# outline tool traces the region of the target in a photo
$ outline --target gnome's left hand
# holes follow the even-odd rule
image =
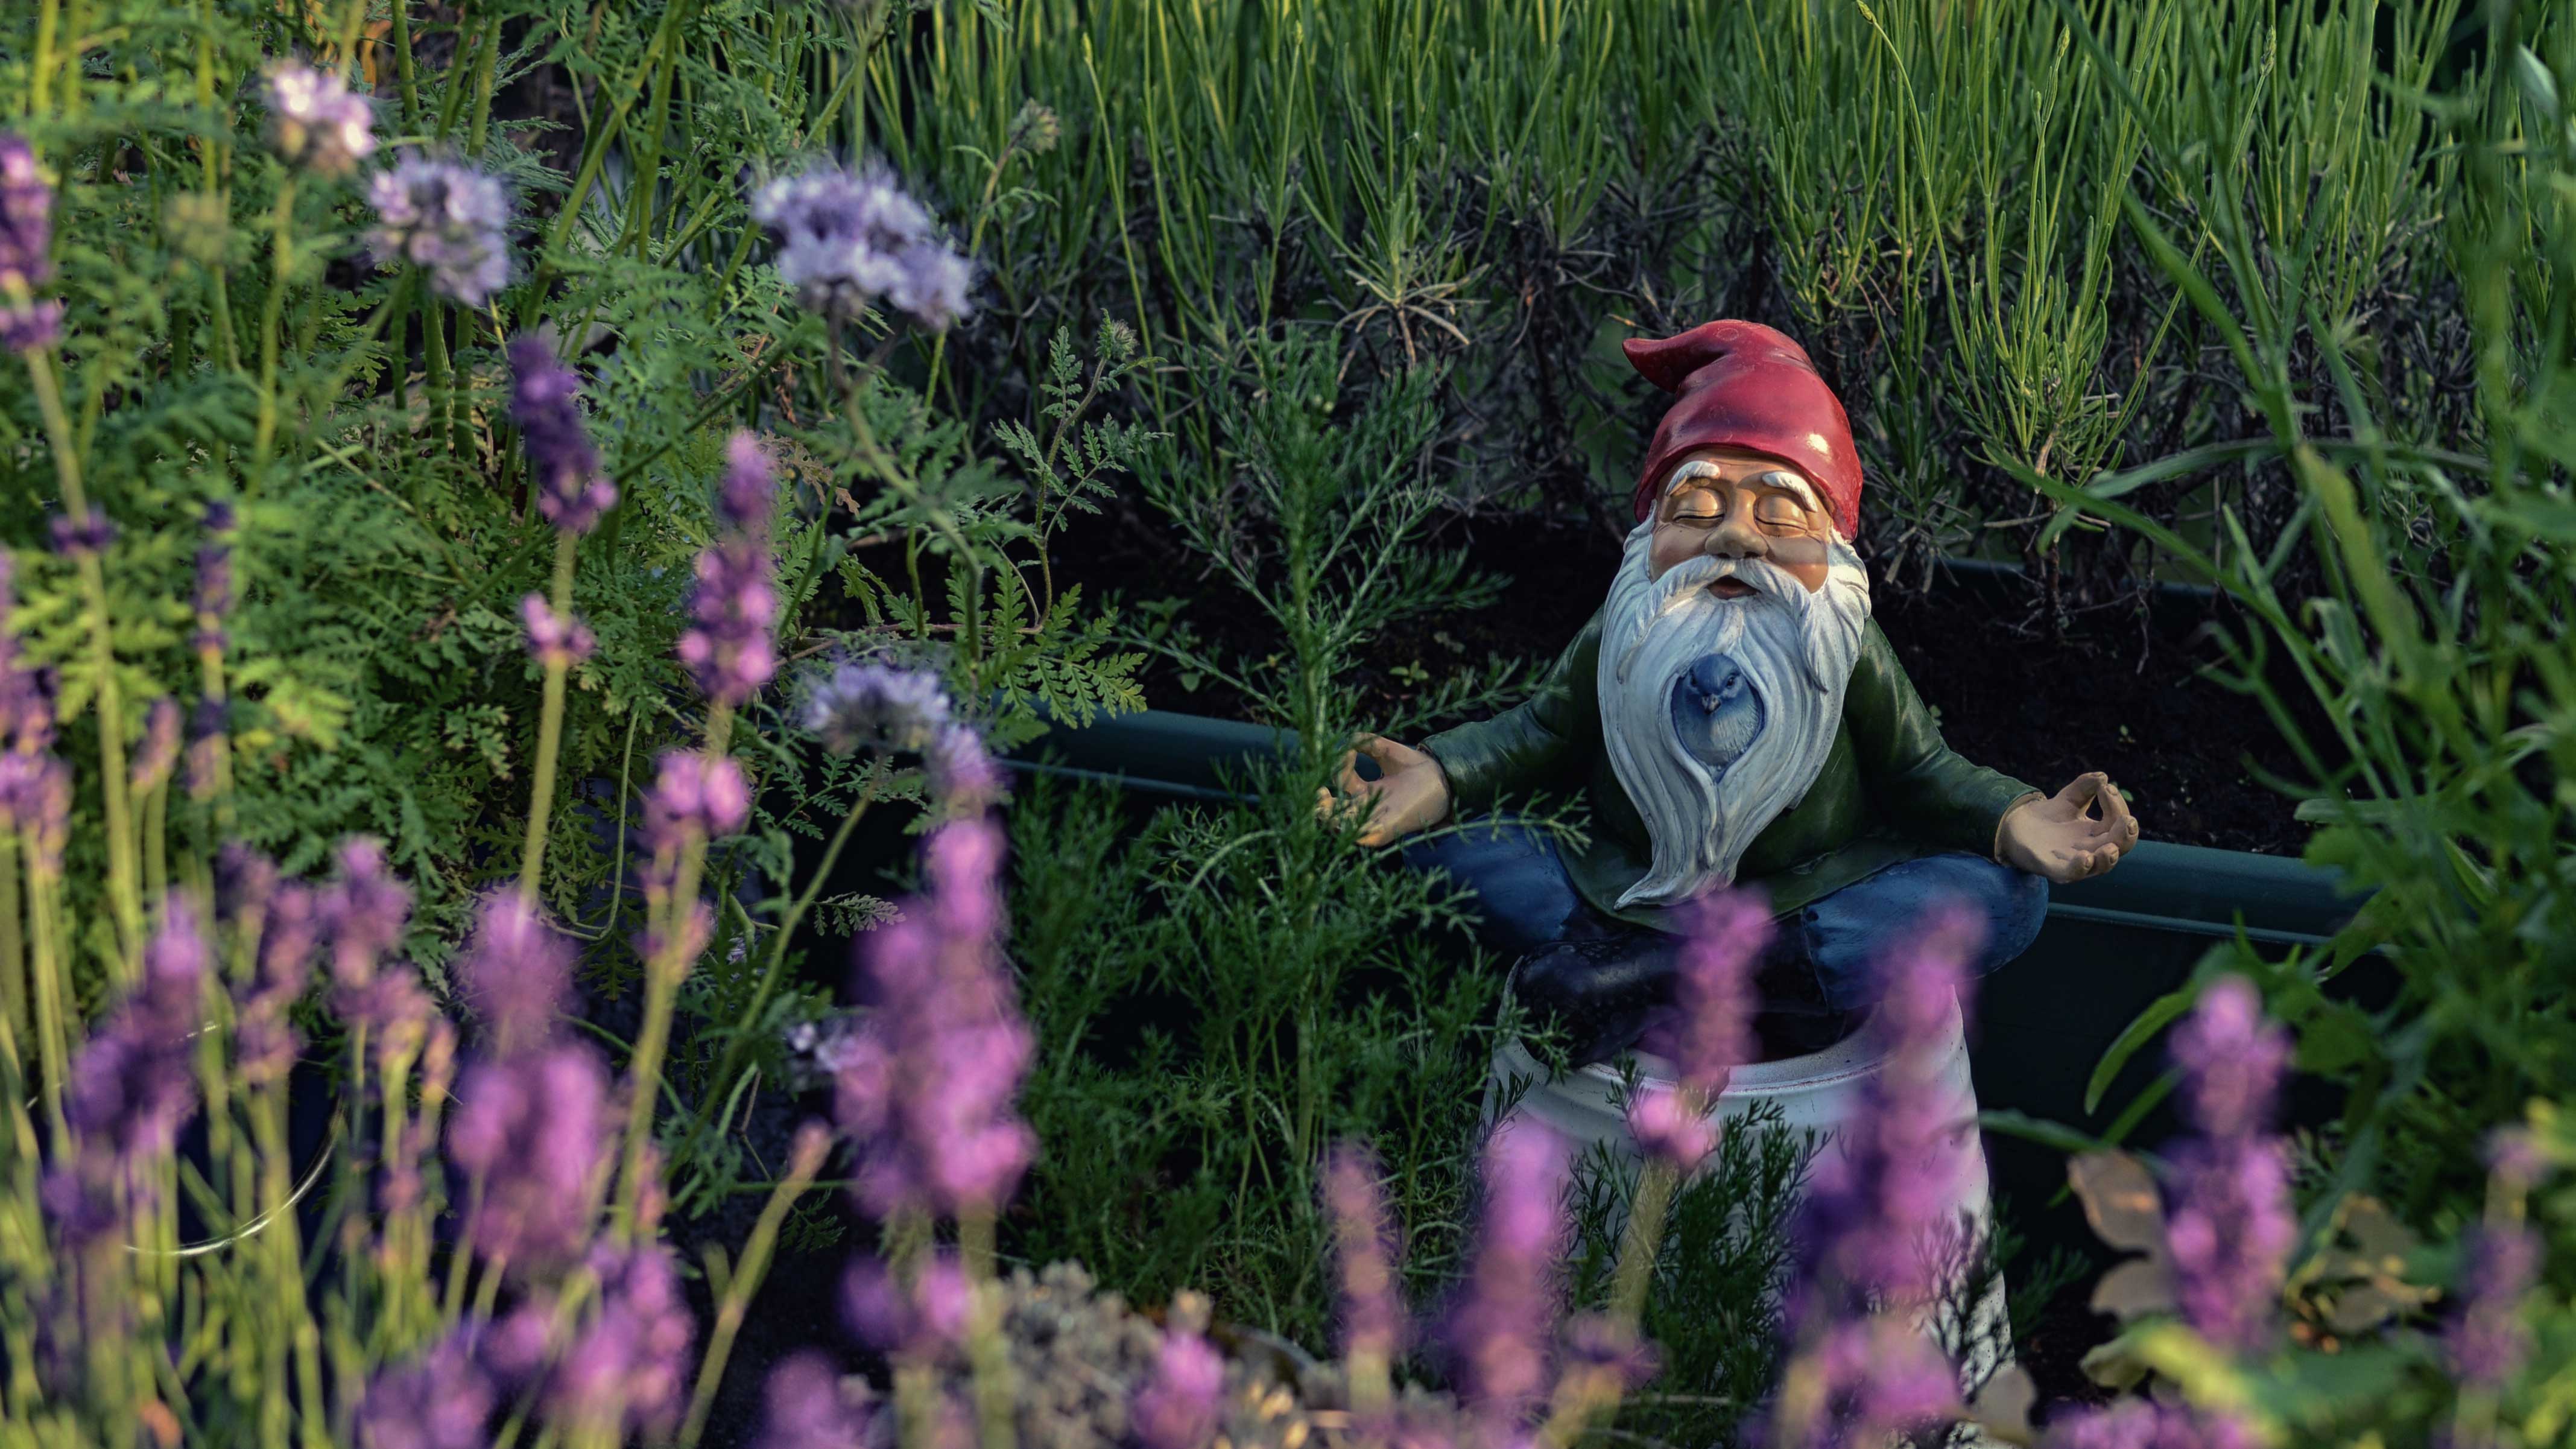
[[[2140,828],[2122,796],[2101,771],[2080,776],[2051,797],[2028,799],[2005,814],[1999,828],[1997,855],[2001,862],[2064,885],[2106,874],[2140,838]]]

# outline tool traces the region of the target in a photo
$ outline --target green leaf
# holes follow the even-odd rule
[[[2096,1111],[2105,1092],[2136,1052],[2189,1009],[2198,996],[2198,985],[2188,985],[2154,1000],[2134,1018],[2102,1055],[2089,1079],[2083,1105],[2088,1116]]]

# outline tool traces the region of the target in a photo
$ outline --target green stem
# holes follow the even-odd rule
[[[407,134],[416,134],[419,128],[421,111],[416,80],[410,21],[408,11],[409,0],[392,0],[393,41],[397,52],[397,71],[404,129]]]
[[[519,884],[519,898],[522,909],[535,909],[553,802],[569,661],[559,653],[545,661],[545,677],[539,739]],[[578,537],[568,530],[559,531],[552,588],[552,608],[559,619],[569,620]]]
[[[271,218],[274,241],[272,279],[264,302],[261,331],[260,400],[254,447],[254,485],[271,456],[278,415],[276,385],[280,318],[293,259],[293,210],[296,182],[291,171],[282,176]]]
[[[1626,1225],[1609,1304],[1613,1319],[1632,1339],[1637,1332],[1668,1212],[1678,1179],[1674,1169],[1661,1161],[1650,1161],[1642,1169],[1638,1188]]]
[[[789,1171],[770,1196],[744,1248],[739,1267],[727,1286],[677,1444],[683,1449],[691,1449],[702,1436],[735,1339],[747,1313],[749,1302],[765,1277],[780,1226],[795,1201],[809,1189],[822,1161],[828,1139],[818,1136],[800,1145]]]
[[[61,1087],[69,1060],[68,1032],[65,1023],[66,981],[57,945],[58,931],[53,909],[56,880],[35,869],[39,849],[31,830],[20,833],[20,854],[28,863],[28,917],[32,936],[31,969],[42,1103],[53,1143],[67,1143],[67,1129],[61,1105]]]
[[[501,38],[501,14],[496,10],[487,21],[481,40],[474,83],[474,109],[468,135],[467,154],[479,159],[484,149],[488,125],[497,56]]]
[[[121,694],[116,673],[110,614],[101,561],[96,554],[83,552],[77,564],[91,625],[90,636],[99,722],[101,783],[108,840],[112,908],[123,938],[114,979],[121,983],[129,978],[141,948],[141,916],[124,744]],[[69,422],[52,369],[49,349],[37,348],[25,356],[47,434],[66,513],[85,522],[90,514]]]
[[[23,935],[15,837],[0,836],[0,1015],[15,1041],[33,1043],[28,980]]]

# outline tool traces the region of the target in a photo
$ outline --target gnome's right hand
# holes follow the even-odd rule
[[[1318,788],[1317,816],[1327,821],[1367,819],[1357,841],[1363,846],[1381,846],[1443,821],[1452,806],[1449,786],[1437,759],[1424,752],[1376,735],[1364,735],[1340,759],[1336,778],[1339,798],[1332,789]],[[1374,781],[1363,780],[1356,771],[1355,760],[1363,752],[1380,766],[1380,777]]]

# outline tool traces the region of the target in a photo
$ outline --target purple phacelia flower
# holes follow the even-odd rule
[[[1363,1149],[1348,1146],[1335,1149],[1328,1158],[1324,1186],[1325,1205],[1334,1227],[1344,1358],[1391,1362],[1405,1349],[1407,1319],[1395,1273],[1396,1249],[1377,1184],[1377,1165]]]
[[[376,149],[371,105],[367,98],[351,93],[339,75],[289,63],[272,72],[265,87],[265,100],[272,114],[271,143],[283,160],[322,179],[346,177]]]
[[[494,1052],[509,1056],[541,1046],[555,1038],[557,1019],[570,1003],[574,952],[571,942],[552,928],[539,911],[522,903],[515,891],[503,890],[488,896],[478,914],[477,928],[458,964],[458,976],[467,1001],[484,1022]]]
[[[472,1064],[459,1082],[447,1138],[447,1156],[480,1186],[466,1232],[478,1252],[519,1272],[537,1272],[575,1260],[591,1241],[613,1133],[608,1075],[597,1051],[585,1043],[566,1042],[538,1051]]]
[[[219,786],[221,765],[227,749],[227,707],[224,700],[202,697],[192,711],[184,771],[184,785],[191,798],[200,801],[211,799]]]
[[[1225,1364],[1217,1350],[1201,1333],[1177,1327],[1163,1335],[1152,1376],[1135,1395],[1131,1423],[1141,1449],[1203,1449],[1215,1439],[1222,1404]]]
[[[1667,1022],[1649,1039],[1652,1050],[1674,1063],[1678,1081],[1707,1103],[1723,1091],[1732,1068],[1753,1058],[1755,1047],[1751,1024],[1759,1003],[1751,981],[1773,931],[1767,908],[1754,892],[1725,891],[1702,898],[1689,906],[1683,947],[1674,983],[1674,1004]]]
[[[176,701],[168,696],[160,696],[147,707],[145,727],[130,766],[131,785],[136,794],[147,794],[161,787],[169,778],[176,763],[180,748],[181,710]]]
[[[796,289],[803,306],[839,318],[853,318],[880,296],[935,330],[968,315],[972,270],[968,261],[938,240],[930,213],[902,191],[889,170],[873,165],[858,175],[826,162],[795,176],[773,180],[753,195],[752,215],[782,239],[777,264],[781,279]]]
[[[92,507],[84,518],[56,514],[48,523],[55,552],[67,558],[95,557],[105,553],[115,538],[115,526],[102,510]]]
[[[1569,1162],[1568,1146],[1556,1132],[1535,1120],[1514,1117],[1497,1126],[1485,1148],[1483,1166],[1484,1202],[1475,1257],[1463,1299],[1450,1316],[1448,1339],[1456,1358],[1462,1399],[1483,1427],[1487,1443],[1513,1443],[1529,1410],[1539,1402],[1547,1387],[1548,1351],[1558,1306],[1556,1275],[1568,1242],[1570,1223],[1564,1204]]]
[[[719,537],[698,555],[691,604],[692,625],[679,638],[677,655],[710,701],[739,708],[772,678],[776,665],[772,635],[778,607],[768,540],[768,519],[773,490],[769,465],[751,434],[737,432],[728,444],[728,472],[719,492]]]
[[[540,337],[524,334],[510,342],[508,356],[514,378],[510,409],[538,487],[537,508],[560,531],[575,535],[588,534],[618,498],[618,490],[605,473],[584,424],[579,404],[580,375],[560,361]]]
[[[1788,1366],[1776,1401],[1773,1432],[1765,1441],[1776,1449],[1833,1449],[1890,1443],[1907,1434],[1957,1417],[1961,1413],[1955,1369],[1927,1336],[1897,1315],[1834,1323]]]
[[[2521,1314],[2522,1303],[2536,1282],[2543,1257],[2540,1237],[2523,1223],[2485,1222],[2469,1236],[2467,1267],[2462,1279],[2459,1311],[2444,1335],[2444,1347],[2456,1379],[2465,1386],[2492,1391],[2512,1381],[2528,1360],[2533,1347],[2533,1332]]]
[[[509,218],[509,202],[499,179],[461,163],[410,155],[373,179],[368,197],[379,221],[369,234],[370,247],[379,265],[406,262],[424,269],[433,291],[467,306],[479,308],[508,281],[509,265],[505,228]]]
[[[2222,1138],[2249,1135],[2265,1131],[2289,1055],[2287,1035],[2264,1019],[2261,1001],[2250,982],[2232,975],[2211,984],[2194,1010],[2174,1031],[2170,1051],[2185,1077],[2185,1101],[2195,1125],[2207,1136]]]
[[[1630,1100],[1626,1115],[1628,1130],[1642,1154],[1686,1175],[1695,1170],[1715,1147],[1718,1131],[1702,1112],[1694,1109],[1681,1090],[1664,1083],[1644,1084]]]
[[[345,841],[335,856],[339,875],[317,898],[317,916],[330,952],[333,979],[343,991],[362,991],[375,980],[379,965],[399,947],[408,919],[412,895],[390,872],[380,843],[364,837]]]
[[[858,1148],[855,1193],[880,1218],[910,1211],[943,1216],[994,1209],[1007,1199],[1034,1152],[1034,1139],[1012,1105],[1034,1048],[1000,957],[999,830],[984,821],[950,823],[933,832],[925,852],[930,896],[907,904],[898,919],[869,933],[862,942],[859,994],[868,1011],[845,1042],[837,1074],[836,1119]]]
[[[1858,1312],[1879,1299],[1919,1304],[1939,1292],[1954,1269],[1964,1178],[1974,1168],[1972,1122],[1940,1079],[1955,1015],[1969,986],[1963,964],[1975,955],[1982,927],[1966,913],[1945,906],[1932,911],[1881,966],[1881,1003],[1873,1027],[1884,1062],[1866,1082],[1835,1147],[1819,1155],[1790,1236],[1796,1270],[1793,1316],[1812,1326],[1838,1314]]]
[[[566,669],[589,658],[595,649],[596,641],[591,631],[575,615],[556,613],[542,595],[532,592],[522,599],[522,612],[530,654],[543,668]]]
[[[988,809],[1004,795],[1005,781],[1001,767],[986,749],[981,734],[968,725],[951,723],[940,731],[924,755],[925,777],[931,796],[953,815],[974,816]]]
[[[950,706],[943,684],[933,671],[896,668],[884,664],[841,661],[810,681],[800,723],[819,737],[833,754],[848,754],[861,749],[882,753],[927,751],[949,721]]]
[[[658,1439],[675,1427],[688,1388],[696,1323],[680,1290],[678,1273],[669,1249],[655,1242],[628,1249],[594,1248],[589,1262],[600,1283],[596,1305],[553,1369],[544,1399],[548,1419],[570,1429],[612,1430],[606,1437],[617,1440],[634,1431]]]
[[[849,1325],[862,1341],[900,1362],[927,1363],[951,1359],[962,1351],[970,1323],[975,1287],[955,1254],[941,1251],[922,1255],[907,1286],[886,1262],[866,1258],[854,1263],[844,1280],[844,1306]]]
[[[442,1340],[417,1362],[384,1368],[368,1383],[355,1419],[359,1449],[483,1449],[490,1441],[488,1423],[498,1403],[496,1388],[462,1329]]]
[[[876,1403],[863,1378],[842,1375],[822,1352],[810,1349],[794,1353],[771,1370],[764,1387],[765,1411],[757,1449],[879,1449],[890,1437],[881,1433]]]

